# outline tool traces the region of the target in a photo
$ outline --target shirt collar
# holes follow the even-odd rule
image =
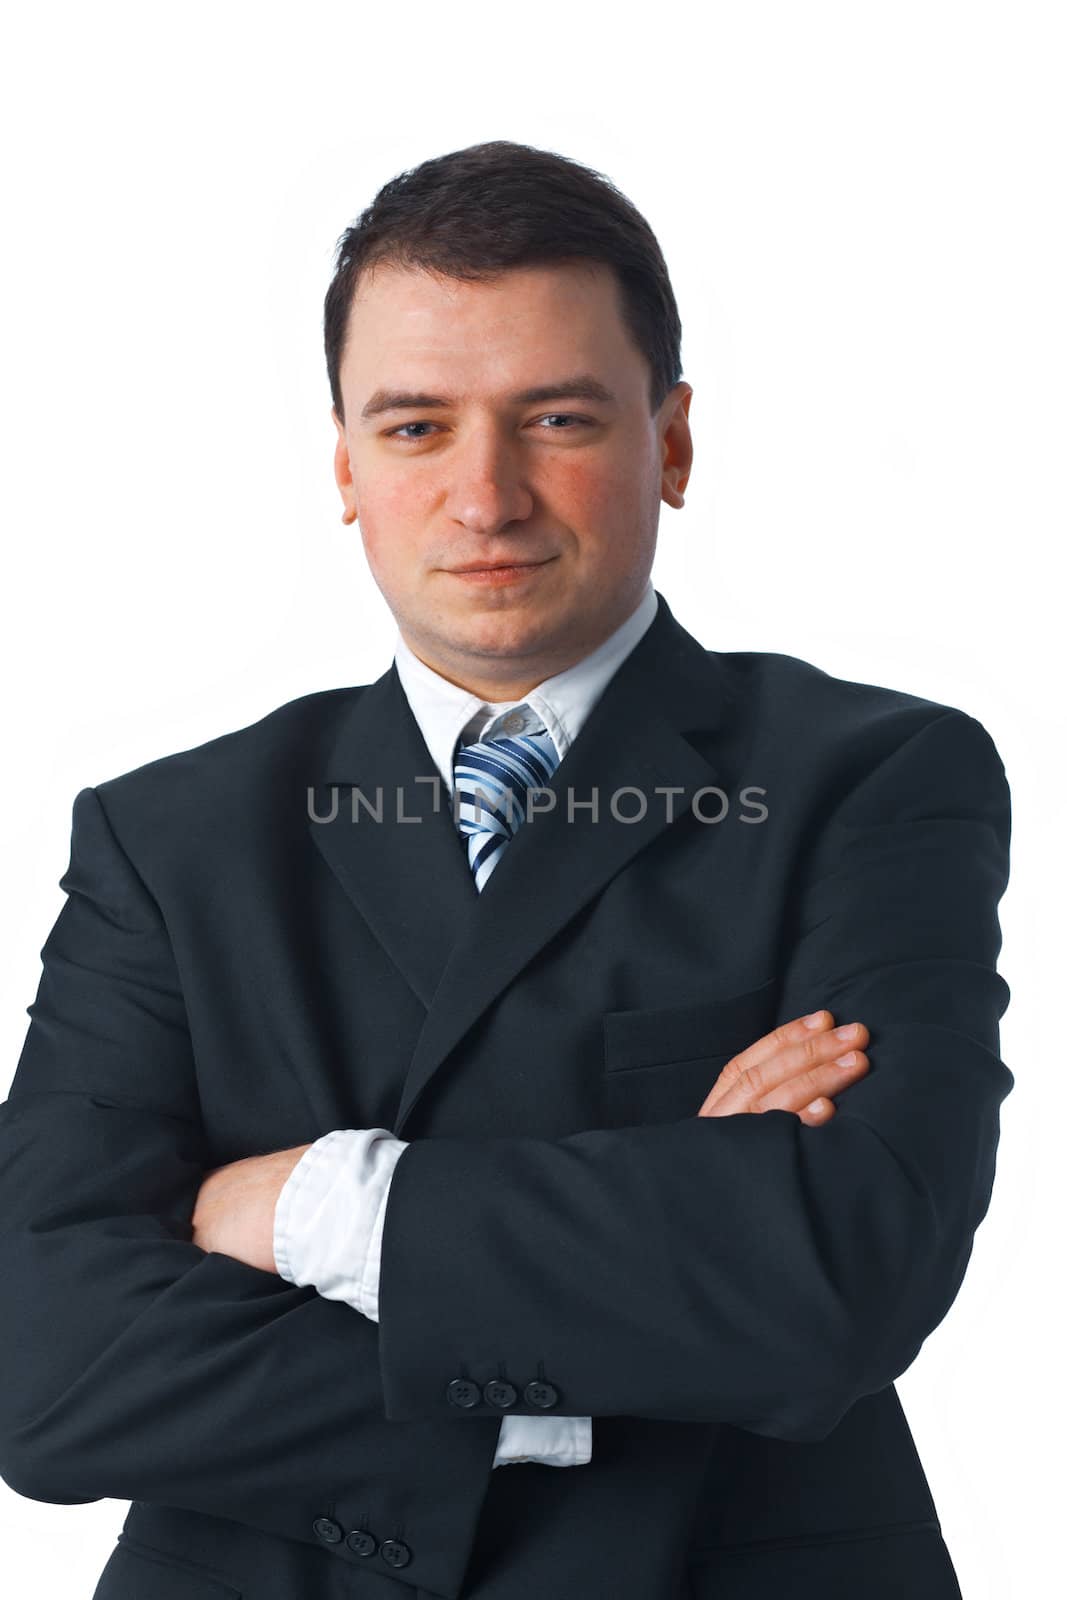
[[[394,658],[398,676],[431,756],[451,792],[453,754],[457,739],[465,743],[480,737],[491,737],[499,720],[512,708],[526,704],[543,720],[562,759],[611,678],[651,624],[659,607],[651,577],[634,611],[611,635],[579,662],[538,684],[519,700],[489,703],[439,674],[412,651],[398,631]]]

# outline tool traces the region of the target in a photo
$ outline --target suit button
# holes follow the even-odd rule
[[[358,1530],[350,1533],[346,1539],[346,1545],[355,1553],[360,1556],[374,1555],[377,1550],[377,1542],[372,1534],[363,1530]]]
[[[449,1383],[446,1393],[449,1403],[460,1408],[468,1409],[479,1404],[482,1398],[481,1392],[477,1384],[466,1378],[456,1378]]]
[[[492,1405],[502,1409],[514,1405],[518,1397],[518,1391],[511,1383],[501,1379],[494,1379],[487,1384],[484,1391],[484,1399]]]
[[[315,1520],[313,1528],[318,1537],[326,1542],[333,1543],[339,1542],[343,1536],[343,1528],[335,1521],[326,1517],[320,1517]]]
[[[409,1547],[403,1542],[393,1539],[388,1539],[381,1544],[381,1556],[388,1564],[394,1567],[402,1567],[408,1564],[413,1556]]]
[[[535,1380],[526,1385],[524,1392],[524,1397],[529,1404],[540,1409],[548,1409],[556,1405],[560,1398],[558,1390],[549,1382],[542,1380]]]

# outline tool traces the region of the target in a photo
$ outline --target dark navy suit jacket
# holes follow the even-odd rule
[[[709,651],[677,623],[662,595],[656,619],[609,683],[551,782],[558,804],[523,825],[479,898],[439,785],[393,665],[373,684],[307,695],[238,730],[77,793],[65,904],[48,938],[26,1041],[0,1121],[0,1474],[19,1494],[64,1505],[111,1497],[133,1502],[97,1600],[402,1600],[742,1600],[959,1595],[933,1501],[893,1384],[955,1299],[992,1191],[1000,1105],[1014,1082],[998,1051],[1008,987],[996,970],[1010,837],[1009,786],[990,734],[966,712],[890,689],[845,681],[781,653]],[[205,1171],[236,1159],[312,1141],[332,1128],[381,1125],[409,1141],[392,1180],[383,1240],[379,1322],[192,1241],[191,1212]],[[695,1113],[728,1059],[775,1025],[822,1006],[870,1028],[870,1072],[839,1095],[831,1123],[809,1129],[790,1111],[701,1119]],[[503,1413],[593,1416],[593,1461],[577,1467],[491,1466]]]

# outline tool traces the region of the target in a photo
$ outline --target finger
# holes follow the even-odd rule
[[[795,1113],[806,1126],[819,1126],[829,1122],[834,1116],[836,1109],[833,1099],[827,1096],[819,1096],[812,1102]],[[701,1110],[697,1115],[713,1117],[742,1114],[734,1111],[724,1111],[718,1106],[710,1110]],[[742,1108],[743,1112],[753,1108]]]
[[[773,1053],[761,1049],[762,1039],[728,1063],[711,1093],[712,1105],[724,1100],[732,1109],[738,1109],[742,1104],[761,1100],[773,1090],[790,1081],[803,1079],[806,1074],[811,1087],[807,1100],[813,1099],[835,1081],[833,1072],[816,1083],[813,1073],[856,1047],[861,1048],[870,1040],[868,1031],[863,1023],[853,1023],[837,1028],[823,1027],[811,1031],[802,1026],[802,1036],[789,1038]]]
[[[777,1058],[761,1067],[747,1069],[726,1092],[704,1103],[724,1114],[771,1109],[799,1110],[824,1094],[832,1097],[865,1071],[869,1061],[864,1052],[848,1048],[830,1034],[823,1045],[823,1058],[783,1070],[783,1058]]]
[[[796,1113],[799,1119],[807,1126],[816,1126],[824,1124],[832,1118],[836,1110],[834,1102],[831,1098],[821,1096]]]
[[[810,1046],[812,1041],[824,1038],[834,1025],[833,1014],[826,1009],[811,1014],[812,1022],[802,1016],[781,1024],[746,1048],[726,1063],[708,1097],[710,1101],[716,1100],[730,1091],[745,1072],[762,1066],[776,1055],[792,1048]]]
[[[864,1051],[853,1050],[838,1060],[827,1062],[782,1083],[760,1098],[753,1108],[760,1112],[775,1110],[800,1111],[817,1099],[834,1097],[866,1074],[869,1069],[869,1059]]]

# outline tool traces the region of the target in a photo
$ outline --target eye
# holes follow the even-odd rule
[[[425,422],[414,422],[407,424],[401,425],[386,432],[386,437],[402,436],[409,437],[414,437],[405,434],[405,430],[411,428],[425,428],[433,425]],[[420,438],[424,436],[423,435],[413,436]]]
[[[416,421],[386,430],[385,437],[403,438],[410,442],[415,442],[428,436],[424,433],[412,434],[409,429],[425,429],[434,427],[434,424],[422,421]],[[591,420],[574,414],[560,413],[552,413],[535,420],[539,423],[550,422],[561,422],[586,427],[592,425]],[[542,431],[571,431],[569,427],[552,427]]]

